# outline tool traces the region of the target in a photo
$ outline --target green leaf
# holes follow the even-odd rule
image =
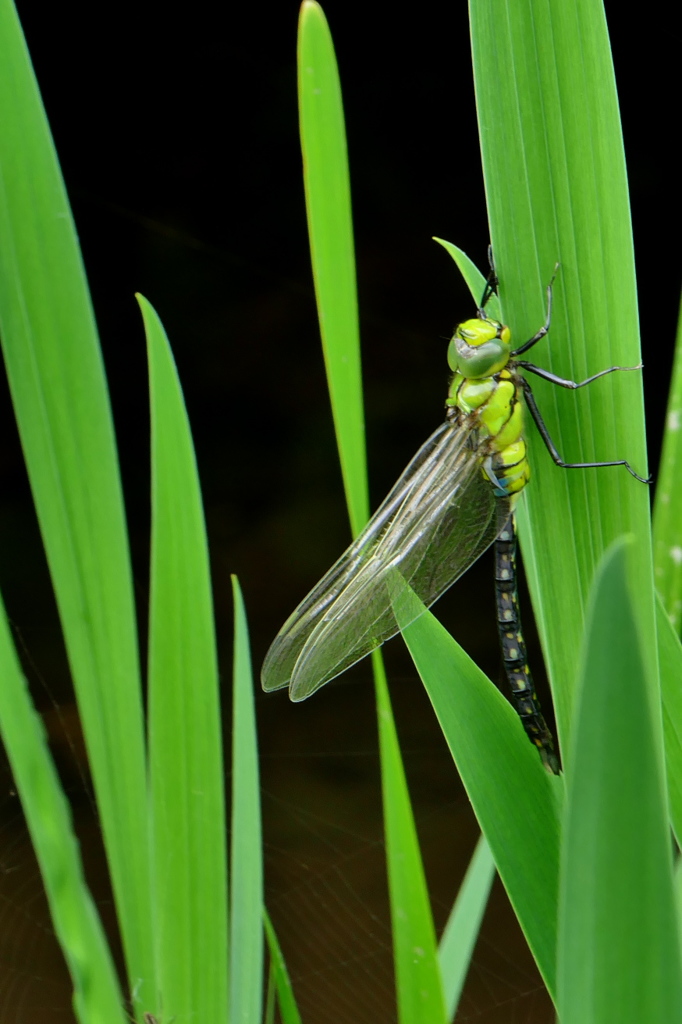
[[[152,924],[149,890],[148,825],[142,703],[129,553],[111,412],[92,308],[75,230],[54,147],[21,29],[11,0],[0,0],[0,110],[0,333],[16,417],[68,653],[102,825],[133,998],[140,1014],[155,996]]]
[[[271,965],[268,970],[265,1002],[263,1018],[265,1024],[275,1024],[275,1013],[277,1005],[276,997],[277,993],[274,976],[274,972]]]
[[[399,1021],[403,1024],[435,1024],[446,1020],[443,989],[437,954],[436,938],[424,872],[382,661],[377,651],[372,654],[375,677],[382,774],[382,786],[397,995]]]
[[[675,356],[669,396],[661,460],[656,488],[653,523],[654,527],[654,558],[656,587],[662,598],[664,606],[679,636],[682,625],[682,489],[679,484],[682,467],[682,305],[678,321]]]
[[[299,89],[302,144],[311,253],[328,382],[352,530],[356,535],[368,519],[368,505],[353,243],[345,133],[339,81],[332,41],[321,7],[312,0],[304,0],[299,27]],[[400,758],[380,654],[376,653],[373,658],[382,756],[382,779],[399,1019],[406,1024],[444,1020],[444,1007],[434,929],[403,769]]]
[[[430,698],[481,827],[491,849],[499,873],[550,993],[555,992],[555,963],[559,849],[559,805],[563,788],[561,780],[545,772],[511,705],[476,666],[431,613],[426,611],[403,631],[403,636]],[[401,614],[402,601],[417,601],[413,594],[403,594],[395,613]],[[405,608],[405,622],[412,618],[417,609]]]
[[[265,932],[268,944],[272,972],[273,972],[282,1024],[301,1024],[301,1018],[298,1010],[285,961],[273,926],[267,911],[264,911],[264,922]]]
[[[481,836],[478,842],[442,936],[439,947],[439,959],[446,1003],[446,1020],[452,1020],[455,1014],[480,928],[495,873],[495,865],[492,853],[485,837]]]
[[[682,861],[679,857],[674,866],[673,873],[673,877],[675,892],[676,910],[678,921],[682,919]]]
[[[658,645],[663,711],[663,724],[671,822],[678,842],[682,836],[682,645],[659,595],[657,602],[657,625]]]
[[[622,138],[609,42],[602,4],[591,0],[522,0],[502,7],[493,0],[472,0],[471,11],[476,93],[487,200],[503,318],[511,326],[516,346],[530,338],[545,321],[547,286],[557,261],[561,264],[555,283],[550,335],[527,357],[565,378],[580,381],[610,366],[633,366],[641,362],[632,239]],[[616,536],[627,531],[646,539],[650,528],[647,489],[622,467],[565,471],[554,466],[532,423],[527,430],[533,477],[519,508],[524,561],[553,690],[560,740],[568,744],[575,683],[575,659],[580,646],[589,586],[602,552]],[[615,372],[574,393],[532,377],[532,386],[548,428],[563,458],[570,462],[627,459],[641,475],[646,475],[641,372]],[[638,624],[650,647],[647,657],[656,663],[652,578],[648,542],[638,544],[634,571]]]
[[[230,935],[230,1024],[260,1024],[262,1016],[263,970],[263,856],[256,724],[248,630],[242,594],[237,578],[233,576],[234,618],[233,759]]]
[[[69,807],[63,792],[50,754],[41,720],[34,710],[12,641],[4,607],[0,601],[0,730],[43,880],[54,928],[72,978],[74,1010],[79,1023],[123,1024],[125,1017],[116,972],[104,931],[85,881],[78,844],[73,829]]]
[[[661,713],[651,693],[626,567],[626,546],[621,542],[612,545],[597,573],[588,618],[584,664],[578,696],[572,746],[566,759],[567,795],[562,861],[558,958],[559,1014],[562,1024],[599,1024],[612,1020],[624,1024],[665,1024],[682,1018],[682,978],[673,885],[671,852],[659,730],[655,723]]]
[[[450,255],[457,265],[466,283],[477,306],[479,306],[487,280],[467,255],[455,245],[442,239],[434,237],[434,241],[438,242]],[[490,297],[486,307],[487,314],[497,320],[501,317],[500,305],[498,296],[493,293]]]
[[[298,70],[300,129],[310,248],[324,355],[347,503],[354,536],[361,530],[369,516],[356,283],[350,190],[345,129],[340,84],[331,34],[322,9],[314,0],[303,0],[299,21]]]
[[[226,861],[221,722],[209,562],[200,489],[189,424],[173,358],[161,322],[149,303],[138,295],[146,330],[149,366],[152,442],[152,526],[149,635],[149,732],[154,884],[154,922],[162,1016],[182,1024],[195,1020],[216,1021],[227,1019],[227,924]]]

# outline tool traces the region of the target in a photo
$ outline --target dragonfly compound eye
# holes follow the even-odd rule
[[[477,378],[491,375],[504,368],[509,359],[511,351],[511,334],[509,328],[496,320],[485,318],[478,318],[465,321],[458,326],[450,342],[448,349],[448,364],[453,371],[459,370],[462,375],[468,378]]]

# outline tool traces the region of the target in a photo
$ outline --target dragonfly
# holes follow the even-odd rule
[[[513,349],[510,327],[486,315],[485,307],[498,286],[493,263],[476,316],[459,324],[449,343],[447,357],[452,376],[447,398],[445,420],[423,444],[358,537],[294,611],[275,638],[262,665],[262,689],[271,691],[288,686],[292,701],[301,701],[370,653],[410,623],[401,616],[400,627],[396,614],[396,578],[411,589],[428,609],[493,543],[495,547],[495,590],[502,657],[513,704],[547,771],[558,775],[560,769],[553,738],[544,719],[528,665],[519,612],[516,578],[516,538],[514,508],[531,475],[524,435],[524,410],[529,412],[554,463],[565,470],[622,466],[641,483],[650,483],[625,460],[574,463],[564,461],[551,438],[525,374],[530,373],[561,387],[575,391],[612,372],[641,369],[641,364],[631,367],[611,366],[580,382],[565,379],[520,357],[550,332],[553,284],[559,265],[547,287],[546,323],[527,341]]]

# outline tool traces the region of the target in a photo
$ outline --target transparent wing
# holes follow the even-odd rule
[[[261,673],[263,689],[270,691],[289,684],[297,660],[308,638],[328,608],[335,602],[354,575],[371,556],[382,534],[417,484],[420,476],[431,465],[434,454],[441,442],[449,433],[448,423],[443,423],[422,446],[361,533],[286,621],[269,649]]]
[[[509,516],[510,504],[507,498],[496,498],[489,482],[484,479],[476,452],[466,444],[468,433],[446,420],[422,446],[364,530],[286,622],[272,644],[262,668],[262,686],[269,691],[289,684],[291,699],[302,700],[400,631],[393,610],[397,573],[411,587],[428,608],[491,544]]]

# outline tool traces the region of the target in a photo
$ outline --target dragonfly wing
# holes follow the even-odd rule
[[[415,455],[399,479],[370,520],[366,527],[286,621],[268,651],[261,673],[262,686],[267,692],[289,685],[297,661],[307,641],[327,610],[334,604],[358,570],[370,559],[388,525],[431,463],[437,448],[453,431],[446,421],[432,434]]]
[[[492,543],[509,513],[509,499],[495,497],[490,483],[482,476],[479,458],[467,443],[468,433],[447,422],[427,457],[409,477],[409,484],[401,493],[397,484],[392,494],[400,493],[401,499],[381,533],[376,536],[364,561],[348,579],[340,593],[317,620],[296,661],[290,683],[290,693],[293,700],[303,699],[400,631],[394,613],[397,579],[409,584],[428,608]]]

